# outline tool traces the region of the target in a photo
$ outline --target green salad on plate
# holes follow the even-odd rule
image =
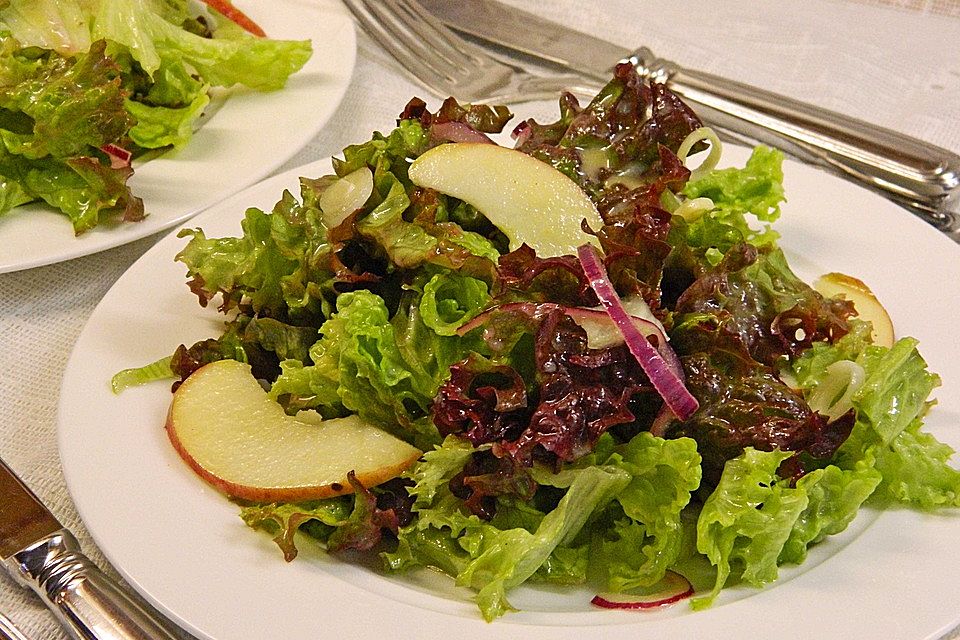
[[[127,183],[134,170],[130,160],[187,144],[200,123],[216,89],[242,85],[260,91],[278,90],[309,59],[312,49],[309,41],[271,40],[227,0],[209,0],[203,7],[187,0],[0,0],[0,215],[28,202],[42,201],[68,217],[77,235],[109,220],[137,221],[150,211]]]
[[[777,579],[779,566],[803,563],[811,546],[845,529],[865,504],[930,510],[960,506],[960,474],[949,462],[952,451],[922,429],[939,377],[928,370],[913,338],[893,339],[888,315],[864,285],[847,276],[829,278],[825,296],[792,273],[773,226],[784,198],[781,152],[758,146],[744,167],[716,169],[721,143],[667,87],[643,82],[629,65],[619,65],[611,82],[586,106],[563,94],[556,122],[525,121],[514,127],[512,149],[492,142],[512,116],[506,108],[444,102],[434,113],[416,98],[407,105],[393,130],[347,148],[333,162],[335,175],[301,178],[299,196],[285,191],[271,210],[247,209],[241,237],[209,238],[199,228],[181,232],[188,240],[179,255],[192,292],[227,315],[224,331],[145,367],[118,373],[114,388],[175,377],[173,406],[223,361],[240,361],[240,375],[260,381],[249,394],[282,409],[275,431],[238,417],[232,427],[195,421],[212,454],[195,450],[177,416],[166,424],[172,440],[194,469],[237,501],[246,524],[272,535],[289,561],[309,538],[331,552],[377,553],[386,572],[433,566],[474,590],[481,615],[490,621],[510,611],[509,590],[526,581],[593,585],[599,606],[642,608],[688,599],[694,608],[708,607],[727,584],[767,585]],[[345,449],[335,483],[294,479],[287,487],[257,484],[204,464],[206,454],[226,464],[254,438],[263,452],[290,427],[341,430],[360,423],[422,451],[387,476],[364,483],[362,452]],[[307,451],[282,461],[262,453],[263,464],[298,474],[319,456]],[[235,466],[241,476],[258,465],[254,456]]]

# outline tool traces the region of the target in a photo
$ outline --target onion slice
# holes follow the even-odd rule
[[[433,124],[431,130],[434,135],[441,140],[447,140],[451,142],[474,142],[479,143],[494,144],[493,140],[483,133],[464,123],[451,121],[441,123]]]
[[[654,592],[645,594],[615,593],[598,594],[590,602],[596,606],[609,609],[628,609],[628,610],[657,608],[673,604],[692,595],[694,590],[689,580],[680,574],[667,570],[663,580],[657,585],[658,589]]]
[[[665,437],[668,428],[671,423],[676,417],[670,408],[665,404],[664,404],[652,422],[649,430],[652,435],[659,437]]]
[[[570,307],[548,302],[511,302],[489,308],[458,328],[457,334],[462,336],[487,323],[493,313],[516,313],[535,318],[560,309],[587,333],[587,348],[592,349],[602,349],[625,343],[623,337],[605,310],[601,308]],[[660,324],[637,315],[630,315],[639,332],[646,336],[654,336],[661,347],[667,345],[667,337]],[[667,363],[678,375],[682,377],[682,369],[673,351],[668,348],[660,352]]]
[[[605,310],[600,308],[566,307],[563,311],[587,332],[587,347],[593,349],[600,349],[623,344],[623,338]],[[666,344],[666,336],[657,325],[643,318],[632,315],[631,320],[643,336],[655,336],[658,344]]]
[[[322,213],[322,220],[329,230],[336,227],[357,210],[362,208],[373,193],[374,185],[374,176],[370,168],[365,165],[342,177],[335,179],[320,195],[317,203]]]
[[[622,335],[628,347],[670,410],[681,420],[687,420],[698,408],[698,402],[686,388],[682,379],[656,348],[654,348],[637,328],[621,302],[594,247],[588,243],[578,247],[578,257],[592,288]],[[670,349],[666,344],[660,347]]]
[[[107,143],[100,147],[100,150],[106,154],[109,158],[111,163],[111,168],[116,169],[131,166],[132,153],[126,149],[114,143]]]

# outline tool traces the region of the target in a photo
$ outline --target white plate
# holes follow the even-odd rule
[[[41,204],[24,205],[0,217],[0,274],[76,258],[125,244],[179,224],[211,205],[270,174],[311,140],[335,111],[347,89],[355,65],[356,43],[352,20],[337,0],[272,0],[268,2],[247,2],[242,8],[263,27],[268,35],[279,39],[312,40],[313,54],[302,70],[292,76],[283,90],[271,92],[234,90],[184,148],[138,166],[130,183],[135,194],[143,198],[148,216],[143,222],[98,227],[76,238],[68,218]]]
[[[59,444],[66,483],[85,523],[113,565],[150,601],[197,636],[222,640],[345,638],[519,638],[550,640],[609,636],[659,638],[795,638],[831,637],[936,638],[960,620],[960,518],[957,514],[927,515],[905,510],[862,514],[849,530],[817,547],[801,569],[783,569],[781,581],[767,589],[727,589],[712,609],[695,613],[683,604],[655,614],[591,609],[588,592],[520,588],[510,598],[522,610],[489,624],[482,621],[467,591],[454,589],[449,579],[429,572],[389,578],[373,570],[328,557],[309,545],[288,565],[267,535],[248,529],[237,516],[237,508],[191,473],[168,443],[163,426],[170,397],[168,384],[158,383],[112,395],[107,382],[113,372],[167,355],[178,345],[218,334],[219,321],[213,311],[201,309],[184,283],[184,268],[172,259],[185,241],[171,235],[152,248],[118,281],[95,310],[76,345],[64,376],[59,417]],[[944,385],[928,422],[928,429],[956,448],[960,442],[956,428],[960,414],[960,342],[956,337],[957,302],[960,298],[960,250],[945,237],[879,197],[810,168],[789,162],[786,167],[788,203],[779,227],[794,266],[807,279],[835,269],[862,277],[886,304],[901,335],[916,335],[933,369],[943,375]],[[322,175],[328,167],[325,161],[276,176],[217,205],[191,222],[212,236],[238,233],[240,216],[247,206],[271,207],[284,187],[296,191],[297,175]],[[730,148],[731,162],[742,162],[744,152]]]

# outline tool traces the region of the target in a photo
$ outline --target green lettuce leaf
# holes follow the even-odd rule
[[[428,134],[417,120],[401,120],[395,129],[385,136],[379,132],[374,132],[371,139],[364,143],[347,146],[343,151],[343,159],[333,158],[333,166],[336,174],[342,177],[364,166],[376,168],[380,167],[385,171],[390,171],[402,178],[406,178],[406,164],[402,159],[418,157],[427,147]]]
[[[350,550],[367,551],[381,542],[383,528],[396,532],[398,515],[393,508],[382,510],[377,507],[377,496],[358,481],[350,471],[348,479],[354,490],[354,494],[300,503],[279,503],[245,506],[241,511],[241,516],[249,526],[267,531],[275,535],[274,540],[282,550],[287,561],[293,560],[297,554],[295,534],[301,531],[320,541],[329,552]]]
[[[241,517],[248,526],[266,531],[275,536],[274,540],[283,552],[285,559],[290,562],[297,556],[297,549],[294,537],[297,532],[301,530],[325,543],[340,524],[348,520],[352,511],[352,503],[351,496],[341,496],[336,498],[300,503],[277,503],[245,506],[241,510]]]
[[[26,46],[30,46],[53,50],[62,55],[71,55],[87,51],[91,47],[90,21],[91,15],[90,0],[8,0],[0,5],[0,29],[6,29],[18,40]]]
[[[219,293],[223,298],[222,309],[229,310],[244,302],[257,314],[283,319],[292,319],[306,323],[325,316],[323,297],[333,275],[327,262],[331,251],[321,213],[314,203],[309,182],[302,181],[302,203],[287,191],[269,213],[253,208],[247,210],[242,225],[242,237],[207,238],[201,230],[184,230],[180,235],[192,238],[176,258],[187,266],[193,281],[192,288],[205,303]]]
[[[450,435],[441,446],[425,454],[407,475],[415,484],[410,489],[416,521],[401,531],[397,552],[384,556],[394,571],[420,565],[435,566],[455,576],[458,583],[478,590],[477,602],[485,618],[491,620],[511,609],[506,594],[513,587],[529,579],[562,584],[581,583],[586,580],[589,566],[598,562],[611,583],[620,588],[657,583],[679,555],[681,540],[680,514],[699,482],[697,447],[689,438],[667,441],[644,432],[611,454],[611,439],[605,438],[598,451],[555,473],[541,467],[532,470],[539,484],[564,490],[554,508],[541,512],[534,503],[513,498],[498,498],[496,514],[489,523],[463,511],[463,502],[450,491],[449,482],[460,472],[476,450],[465,441]],[[604,534],[612,509],[631,525]]]
[[[563,582],[578,581],[584,577],[584,555],[587,549],[581,544],[572,544],[593,513],[607,505],[630,481],[629,474],[613,465],[572,470],[565,475],[564,484],[569,483],[566,493],[549,513],[543,514],[528,506],[522,507],[526,515],[496,516],[502,525],[525,524],[502,529],[461,511],[462,502],[450,492],[448,481],[462,469],[474,450],[467,442],[451,436],[441,446],[425,454],[407,475],[416,483],[409,491],[415,498],[413,510],[417,516],[413,523],[400,531],[400,543],[396,552],[384,556],[389,568],[396,570],[417,566],[435,566],[456,577],[457,583],[477,590],[477,603],[485,619],[492,620],[512,609],[506,597],[509,589],[533,577]]]
[[[826,537],[843,531],[856,516],[861,505],[874,491],[881,480],[881,474],[868,464],[862,464],[852,470],[842,470],[832,465],[815,470],[799,479],[796,484],[798,490],[806,493],[808,500],[807,506],[797,519],[783,548],[778,559],[779,564],[787,563],[800,564],[806,559],[808,547]]]
[[[455,334],[458,328],[474,317],[488,305],[491,300],[486,282],[452,272],[446,271],[433,275],[424,285],[419,304],[419,311],[424,323],[438,335],[451,336]]]
[[[210,100],[206,93],[200,93],[189,105],[179,108],[146,105],[132,100],[126,102],[127,110],[138,122],[129,132],[130,138],[139,146],[145,148],[161,148],[169,146],[179,147],[185,145],[192,137],[196,124]]]
[[[438,240],[427,232],[422,226],[404,220],[403,215],[410,205],[405,184],[395,175],[384,167],[381,161],[374,172],[375,189],[380,196],[380,202],[356,224],[357,231],[363,236],[382,246],[393,263],[402,268],[409,268],[418,266],[428,257],[434,254],[438,245]]]
[[[32,160],[47,157],[66,158],[87,155],[104,144],[117,141],[133,123],[124,108],[124,92],[120,85],[120,69],[105,53],[106,43],[100,40],[87,53],[68,59],[52,53],[44,59],[42,64],[20,65],[20,71],[10,84],[0,85],[0,107],[12,115],[16,113],[29,128],[21,132],[14,129],[0,129],[3,144],[10,153]],[[24,62],[25,54],[9,48],[9,42],[1,45],[5,54],[2,59]]]
[[[283,87],[290,75],[300,69],[313,52],[309,41],[294,41],[272,40],[252,37],[241,39],[218,39],[204,38],[187,31],[157,10],[156,3],[149,0],[100,0],[92,32],[95,38],[105,38],[126,47],[145,72],[152,76],[160,67],[163,56],[176,57],[194,69],[205,82],[215,86],[229,86],[240,84],[259,90],[275,90]]]
[[[33,200],[33,199],[24,189],[19,182],[10,179],[4,176],[0,173],[0,215],[8,211],[15,207],[25,204]]]
[[[475,532],[478,537],[470,563],[457,576],[457,584],[478,589],[477,603],[485,619],[491,620],[513,609],[506,598],[507,590],[521,583],[534,574],[556,548],[571,543],[595,510],[607,504],[617,493],[625,488],[630,480],[629,474],[612,466],[584,468],[578,471],[575,479],[555,508],[545,515],[534,533],[521,528]]]
[[[400,571],[419,566],[433,566],[452,576],[458,575],[470,562],[470,555],[457,540],[468,526],[479,527],[488,526],[475,516],[465,514],[461,509],[462,501],[451,493],[449,485],[451,479],[460,472],[476,450],[470,443],[456,436],[447,436],[441,445],[431,448],[403,475],[414,484],[406,490],[414,500],[412,511],[415,515],[413,522],[399,531],[397,550],[381,555],[388,570]]]
[[[794,524],[807,507],[809,500],[805,492],[789,488],[788,483],[778,481],[776,471],[780,463],[793,455],[788,452],[762,452],[749,448],[739,457],[727,462],[719,484],[703,505],[697,524],[697,547],[717,569],[717,580],[711,593],[693,600],[695,607],[708,606],[726,583],[735,565],[742,566],[742,578],[751,585],[762,586],[777,578],[777,561],[792,531]]]
[[[693,250],[702,253],[708,262],[715,267],[729,249],[740,242],[746,241],[758,246],[773,244],[779,236],[769,225],[781,215],[779,205],[784,199],[782,164],[783,154],[778,150],[758,145],[743,169],[728,168],[711,171],[699,179],[688,181],[681,193],[689,199],[706,197],[713,201],[714,207],[695,220],[681,226],[685,231],[683,242]],[[747,213],[765,224],[759,229],[753,229],[746,220]]]
[[[939,376],[928,371],[925,362],[917,350],[917,340],[910,338],[901,338],[890,349],[869,344],[869,325],[861,324],[833,346],[823,343],[816,344],[793,363],[792,372],[799,385],[811,393],[822,379],[824,368],[840,360],[851,360],[864,368],[865,381],[851,398],[856,413],[856,422],[850,435],[834,456],[838,467],[849,470],[867,465],[879,472],[882,478],[877,488],[877,499],[905,503],[924,509],[953,505],[960,506],[960,473],[948,464],[954,450],[922,430],[922,418],[931,406],[930,395],[940,383]]]
[[[107,220],[137,221],[143,218],[143,202],[132,194],[126,183],[132,172],[129,168],[113,169],[94,158],[83,156],[61,160],[47,157],[31,161],[8,152],[0,146],[0,173],[7,180],[16,182],[18,186],[10,191],[10,202],[21,201],[25,194],[32,200],[43,200],[63,213],[70,219],[77,234],[84,232]]]
[[[141,147],[151,149],[173,146],[181,146],[187,143],[198,125],[199,120],[210,101],[209,86],[195,77],[179,58],[161,56],[161,67],[155,72],[147,91],[127,100],[125,104],[127,110],[137,121],[128,134],[132,141]]]
[[[749,448],[739,457],[727,462],[721,481],[704,503],[697,524],[697,547],[717,569],[716,582],[712,591],[691,601],[695,609],[709,606],[730,577],[737,577],[754,586],[760,587],[776,580],[780,563],[801,563],[806,557],[808,547],[826,537],[843,531],[855,517],[861,505],[873,492],[880,481],[880,475],[867,463],[849,471],[831,465],[804,475],[792,487],[790,479],[777,477],[777,468],[793,453],[780,451],[764,452]]]
[[[449,375],[449,365],[465,357],[465,339],[455,335],[441,336],[428,327],[421,318],[414,291],[407,297],[408,301],[391,320],[383,300],[371,291],[361,290],[340,295],[337,300],[337,312],[320,327],[321,339],[309,350],[313,365],[307,366],[295,361],[281,363],[282,372],[270,392],[276,399],[286,394],[299,398],[296,408],[339,405],[415,444],[422,449],[439,442],[439,435],[428,416],[430,405],[440,386]]]
[[[106,43],[99,41],[89,51],[74,58],[65,58],[55,53],[20,48],[15,40],[0,33],[0,182],[0,214],[27,202],[42,200],[62,211],[70,218],[76,233],[80,233],[109,218],[136,220],[143,218],[143,203],[131,194],[126,182],[132,172],[129,167],[113,168],[101,161],[99,147],[120,140],[132,122],[124,107],[124,92],[120,85],[120,68],[105,55]]]
[[[614,465],[630,474],[631,480],[627,487],[616,496],[625,517],[616,519],[609,534],[600,534],[592,560],[610,591],[622,591],[654,584],[663,578],[667,569],[679,558],[682,546],[681,513],[700,484],[700,459],[695,441],[689,438],[666,440],[642,431],[617,453],[610,457],[605,464]]]

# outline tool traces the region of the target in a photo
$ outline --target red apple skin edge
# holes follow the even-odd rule
[[[353,489],[345,475],[339,482],[322,485],[289,487],[258,487],[239,484],[220,477],[207,470],[188,450],[179,437],[173,415],[177,397],[175,393],[165,423],[165,430],[174,449],[193,471],[209,484],[228,496],[256,502],[294,502],[335,497],[353,493]],[[411,453],[409,458],[377,468],[375,471],[357,474],[357,480],[365,487],[372,487],[398,476],[420,458],[420,453]],[[190,384],[192,376],[181,385],[180,390]]]
[[[346,477],[340,482],[324,485],[292,487],[255,487],[240,484],[218,477],[203,467],[185,448],[179,439],[169,413],[165,429],[173,448],[192,470],[206,482],[228,496],[255,502],[298,502],[310,500],[330,498],[354,493],[353,489]],[[363,486],[368,488],[376,486],[398,476],[420,458],[418,454],[400,463],[380,468],[375,473],[357,474],[357,479]]]

